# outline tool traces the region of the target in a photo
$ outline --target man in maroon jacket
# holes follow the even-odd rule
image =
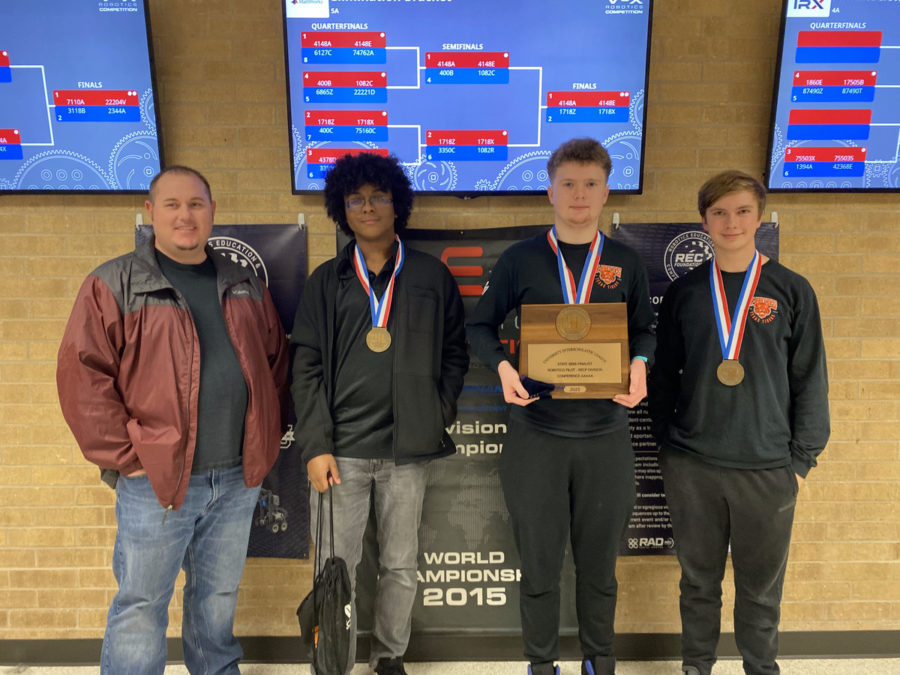
[[[237,592],[245,561],[249,531],[262,480],[277,459],[287,387],[288,353],[284,331],[267,289],[254,273],[227,260],[207,246],[215,210],[207,180],[194,169],[173,165],[154,178],[145,204],[154,228],[154,239],[132,252],[104,263],[88,276],[78,294],[59,350],[57,380],[62,412],[86,458],[99,466],[104,480],[116,488],[117,533],[112,566],[119,588],[109,610],[101,657],[101,672],[118,675],[164,673],[168,606],[180,568],[185,570],[182,634],[185,663],[191,673],[237,673],[242,651],[232,632]]]

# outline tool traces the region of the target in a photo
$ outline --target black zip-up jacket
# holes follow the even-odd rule
[[[456,283],[446,266],[432,256],[407,248],[404,267],[397,277],[388,326],[395,351],[393,363],[392,400],[394,422],[393,457],[397,464],[425,461],[453,454],[456,448],[445,430],[455,418],[457,401],[468,365],[463,306]],[[353,241],[334,258],[316,269],[307,282],[296,316],[291,337],[291,345],[294,351],[292,391],[297,420],[295,437],[301,449],[304,463],[321,454],[334,454],[333,421],[334,386],[337,367],[335,352],[336,300],[338,290],[348,284],[359,284],[352,263]]]

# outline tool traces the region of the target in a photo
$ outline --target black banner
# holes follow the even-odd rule
[[[214,225],[209,243],[217,251],[244,267],[252,268],[268,286],[286,334],[290,332],[306,278],[308,262],[306,232],[295,225]],[[306,472],[300,459],[300,452],[294,441],[293,413],[291,423],[282,439],[279,459],[263,483],[251,530],[248,555],[254,557],[309,558],[309,522]],[[139,226],[135,234],[135,246],[152,237],[152,226]]]

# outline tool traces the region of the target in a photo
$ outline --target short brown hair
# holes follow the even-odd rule
[[[203,184],[210,202],[212,201],[210,184],[206,178],[198,171],[192,168],[182,165],[172,165],[161,170],[150,182],[148,193],[148,200],[152,203],[154,202],[157,183],[162,176],[169,174],[191,175],[200,180]]]
[[[551,155],[547,163],[547,169],[550,180],[552,181],[558,167],[565,162],[572,162],[582,164],[598,164],[604,169],[608,181],[612,167],[612,161],[607,151],[599,142],[591,137],[571,139],[559,146]]]
[[[762,183],[749,174],[735,170],[728,170],[714,176],[705,182],[698,192],[698,207],[701,217],[705,217],[706,212],[710,206],[723,197],[734,192],[747,191],[751,192],[756,199],[758,207],[758,216],[762,216],[766,203],[766,190]]]

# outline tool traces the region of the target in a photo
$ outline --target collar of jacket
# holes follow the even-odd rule
[[[356,273],[353,264],[354,250],[356,243],[354,238],[338,253],[336,260],[338,276],[343,280],[350,278],[356,278]],[[385,270],[392,272],[394,267],[397,246],[396,241],[392,245],[392,252],[386,264]],[[408,245],[405,250],[409,252]]]
[[[132,272],[132,288],[135,293],[147,293],[163,289],[173,289],[172,285],[164,276],[159,266],[155,251],[155,236],[151,236],[148,241],[136,247],[134,253],[134,264]],[[226,288],[250,278],[250,273],[247,269],[230,263],[207,243],[204,250],[212,262],[216,270],[218,285]]]

